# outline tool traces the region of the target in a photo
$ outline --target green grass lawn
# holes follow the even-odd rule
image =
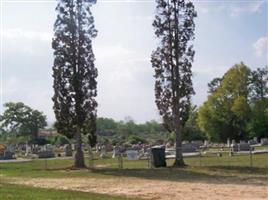
[[[66,177],[67,174],[69,178],[70,177],[101,177],[105,176],[106,178],[110,177],[106,174],[96,173],[96,172],[109,170],[116,171],[123,171],[118,169],[118,163],[117,159],[107,158],[109,159],[98,159],[93,162],[97,166],[97,170],[93,171],[85,170],[69,170],[68,168],[73,165],[73,159],[63,160],[47,160],[47,165],[44,160],[35,160],[30,162],[20,163],[0,163],[0,174],[3,174],[7,176],[26,177],[53,177],[51,178],[60,177]],[[243,155],[235,156],[231,157],[224,153],[222,157],[218,157],[214,155],[207,156],[187,158],[184,160],[189,167],[180,170],[192,172],[200,172],[200,170],[209,174],[217,172],[224,174],[225,173],[235,173],[239,175],[258,175],[268,175],[268,154],[263,154],[253,155],[253,168],[250,168],[250,159],[248,155]],[[148,169],[148,160],[129,161],[124,159],[123,165],[124,169],[139,170],[145,170],[149,171],[152,169]],[[167,160],[168,167],[172,165],[173,161],[172,159]]]
[[[267,150],[268,149],[267,145],[265,146],[257,146],[256,145],[255,150]]]
[[[0,184],[0,199],[3,200],[135,200],[132,198],[133,199],[121,197],[117,197],[106,195],[90,193],[86,192],[68,191],[61,190],[45,189],[31,187],[20,185],[1,183]]]
[[[93,162],[97,167],[93,170],[71,170],[70,168],[73,164],[73,159],[63,160],[58,159],[50,160],[38,160],[22,163],[0,163],[0,187],[0,199],[16,199],[20,200],[43,199],[99,199],[126,199],[123,197],[121,198],[89,193],[42,189],[34,188],[28,186],[10,185],[8,179],[13,177],[30,178],[60,178],[75,177],[104,179],[126,177],[134,177],[146,179],[176,181],[199,182],[206,182],[210,183],[214,181],[221,180],[221,182],[242,184],[246,180],[260,180],[264,182],[268,179],[268,154],[263,154],[253,155],[253,168],[250,167],[250,159],[249,155],[238,155],[231,157],[226,154],[220,157],[211,154],[200,157],[185,158],[185,161],[188,166],[184,168],[170,168],[174,160],[167,160],[168,168],[148,169],[148,160],[130,161],[124,159],[124,169],[118,169],[118,160],[110,158],[106,159],[98,159]],[[47,170],[45,168],[47,164]]]

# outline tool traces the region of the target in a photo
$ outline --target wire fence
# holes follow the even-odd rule
[[[229,152],[200,152],[197,156],[185,157],[184,158],[185,163],[190,166],[197,167],[199,166],[204,167],[211,167],[215,166],[224,167],[239,167],[264,168],[268,168],[268,153],[254,154],[250,151],[248,152],[244,152],[234,153],[230,154]],[[108,157],[104,159],[96,157],[96,161],[94,167],[97,168],[103,167],[123,169],[155,168],[154,167],[151,154],[146,158],[141,159],[137,160],[130,160],[126,157],[121,154],[115,158]],[[174,158],[167,158],[166,160],[167,166],[172,166],[174,162]]]
[[[268,153],[255,154],[251,152],[240,152],[231,154],[227,151],[199,151],[201,152],[197,155],[189,157],[185,156],[184,159],[185,163],[189,166],[196,167],[214,167],[237,168],[264,168],[268,169]],[[148,156],[141,159],[135,160],[131,160],[125,155],[121,154],[113,158],[112,154],[109,152],[105,158],[101,158],[99,154],[95,154],[91,156],[85,155],[85,162],[88,168],[93,169],[147,169],[154,168],[154,165],[152,163],[152,158],[151,154]],[[58,157],[56,158],[42,159],[38,159],[28,160],[29,163],[24,165],[34,165],[34,169],[43,169],[47,170],[58,169],[63,169],[70,168],[74,163],[73,157]],[[174,162],[174,158],[166,158],[167,167],[172,166]],[[11,163],[10,166],[13,167],[17,163]],[[6,163],[0,163],[0,167]]]

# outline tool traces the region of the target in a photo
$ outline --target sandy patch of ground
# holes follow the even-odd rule
[[[58,189],[82,191],[87,192],[91,192],[114,195],[134,197],[137,197],[145,199],[160,200],[172,200],[176,199],[185,200],[196,200],[194,199],[206,200],[268,200],[268,184],[263,183],[258,185],[241,183],[242,184],[237,184],[219,183],[189,182],[180,182],[157,180],[150,180],[138,178],[130,178],[125,177],[121,178],[107,179],[83,178],[47,179],[48,178],[28,179],[17,178],[12,180],[13,183],[28,185],[37,187]]]

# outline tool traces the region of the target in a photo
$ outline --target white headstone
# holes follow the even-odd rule
[[[230,138],[228,138],[227,141],[227,147],[230,147],[231,143],[230,145]]]
[[[116,145],[115,147],[114,145],[112,158],[114,158],[118,156],[120,152],[120,150],[119,146]]]
[[[73,151],[75,151],[75,144],[71,144],[72,150]]]
[[[30,154],[28,153],[31,153],[31,145],[30,147],[27,143],[25,148],[26,152],[25,154],[26,156]]]
[[[257,143],[258,143],[258,139],[259,138],[255,137],[252,139]]]
[[[138,156],[138,151],[134,150],[128,150],[127,152],[126,150],[128,160],[138,160],[139,159]]]
[[[106,146],[104,145],[102,146],[101,147],[101,152],[100,157],[102,158],[106,157]]]

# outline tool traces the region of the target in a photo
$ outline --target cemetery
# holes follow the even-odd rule
[[[268,200],[268,48],[267,26],[268,0],[263,0],[109,0],[0,0],[0,200],[222,200]]]
[[[180,191],[185,191],[185,183],[189,188],[193,187],[205,192],[198,193],[194,192],[187,193],[189,200],[193,197],[204,198],[205,193],[211,197],[215,194],[214,190],[206,190],[208,182],[212,181],[215,182],[215,177],[219,177],[224,178],[226,184],[222,183],[221,190],[230,192],[231,187],[236,187],[236,191],[229,195],[237,195],[243,191],[242,197],[252,199],[252,191],[256,192],[257,199],[265,199],[264,192],[267,187],[268,159],[268,145],[259,144],[255,145],[252,152],[259,151],[264,151],[259,154],[252,154],[252,160],[250,161],[249,147],[244,147],[245,143],[239,144],[238,149],[234,149],[233,155],[229,156],[229,151],[233,151],[232,147],[221,144],[210,143],[210,147],[204,148],[204,144],[201,144],[196,148],[195,142],[185,142],[186,145],[184,150],[186,163],[189,167],[181,169],[172,169],[170,167],[174,158],[168,156],[172,149],[166,149],[165,145],[155,146],[151,146],[140,144],[136,144],[131,147],[127,148],[121,145],[115,145],[112,149],[108,151],[106,146],[99,144],[100,148],[92,149],[93,156],[90,158],[86,156],[88,169],[84,171],[80,171],[68,169],[72,164],[72,145],[67,145],[60,147],[60,151],[55,152],[56,147],[51,145],[22,148],[21,152],[15,151],[21,155],[25,154],[27,149],[27,153],[30,159],[26,162],[22,162],[22,158],[16,157],[18,162],[0,162],[1,178],[4,188],[0,188],[1,194],[9,191],[16,186],[19,190],[36,190],[29,187],[33,186],[38,187],[38,192],[42,194],[47,190],[52,189],[56,196],[63,196],[69,193],[61,192],[61,189],[71,189],[76,191],[78,196],[85,196],[82,192],[86,192],[85,199],[93,196],[96,192],[103,195],[103,199],[125,199],[124,196],[128,199],[142,199],[146,196],[151,199],[156,198],[161,200],[170,199],[168,192],[172,193],[176,198],[180,198]],[[239,186],[232,185],[234,181],[242,181],[247,180],[243,185]],[[253,184],[256,179],[262,183],[255,186],[245,186]],[[149,190],[145,189],[147,184],[152,184],[157,182],[157,187],[151,185]],[[173,190],[168,189],[165,183],[177,188]],[[187,153],[196,153],[200,154],[187,156]],[[194,184],[195,180],[199,182],[199,187]],[[110,188],[111,179],[114,185]],[[244,187],[250,188],[247,193]],[[219,152],[223,155],[221,157],[217,156]],[[219,190],[217,183],[214,188]],[[131,187],[125,186],[127,182]],[[119,197],[108,196],[112,194]],[[89,149],[84,149],[85,154]],[[37,156],[29,156],[35,153]],[[133,188],[138,188],[138,192]],[[20,170],[16,170],[19,166]],[[224,197],[220,195],[216,197]]]
[[[155,160],[168,159],[175,159],[175,146],[171,148],[169,143],[160,145],[146,144],[138,143],[128,146],[118,144],[113,146],[102,144],[97,144],[96,148],[90,149],[92,155],[91,159],[107,159],[111,158],[116,160],[119,156],[124,159],[132,161],[139,160],[147,160],[152,167],[156,167]],[[194,157],[198,158],[203,157],[226,155],[231,156],[263,154],[268,154],[268,147],[267,138],[261,138],[260,143],[256,143],[241,141],[237,143],[233,140],[231,144],[228,140],[226,144],[213,143],[208,141],[183,141],[182,148],[183,157]],[[56,146],[51,144],[41,145],[31,145],[27,144],[20,145],[0,145],[0,160],[16,160],[21,161],[24,159],[30,159],[34,160],[38,159],[63,158],[73,157],[75,149],[75,145],[67,144],[60,146]],[[84,153],[88,152],[88,147],[84,146]]]

